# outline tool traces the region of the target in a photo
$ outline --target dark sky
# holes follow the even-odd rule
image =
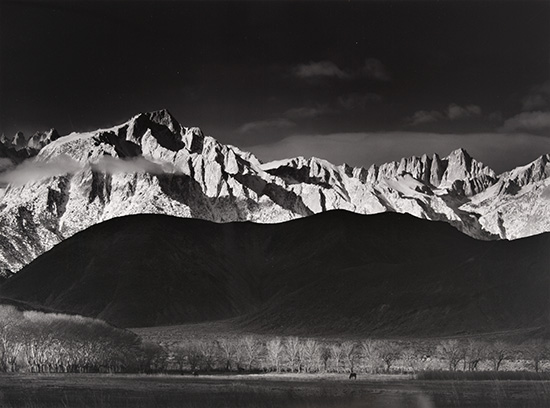
[[[355,165],[367,165],[407,155],[438,152],[444,155],[461,145],[499,171],[529,161],[550,150],[550,2],[448,2],[346,2],[253,2],[99,1],[92,2],[4,1],[0,3],[0,132],[10,136],[20,129],[28,134],[55,126],[61,134],[115,125],[140,112],[168,108],[184,126],[198,126],[222,142],[249,149],[265,160],[298,155],[315,155]]]

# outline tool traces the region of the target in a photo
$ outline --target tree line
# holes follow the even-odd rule
[[[261,337],[252,335],[214,339],[187,340],[166,346],[145,342],[133,332],[116,328],[100,320],[80,316],[32,311],[21,311],[11,306],[0,306],[0,372],[15,372],[20,371],[42,373],[48,372],[71,373],[94,372],[196,372],[220,371],[227,372],[252,372],[333,373],[356,372],[376,374],[397,372],[416,373],[429,370],[468,371],[514,369],[541,371],[550,357],[550,343],[539,339],[516,344],[499,340],[495,341],[447,339],[436,342],[429,340],[417,342],[371,339],[338,342],[296,337]]]
[[[526,341],[520,344],[514,344],[498,340],[496,341],[445,339],[438,342],[427,341],[419,342],[367,339],[360,341],[326,342],[313,339],[300,339],[299,337],[273,338],[265,340],[252,336],[246,336],[239,338],[227,338],[216,340],[190,340],[170,348],[169,356],[166,363],[180,371],[255,371],[309,373],[331,373],[358,372],[375,374],[397,372],[413,374],[425,370],[473,371],[484,370],[500,371],[504,362],[515,363],[514,369],[533,370],[539,373],[543,362],[550,358],[550,343],[540,339]]]

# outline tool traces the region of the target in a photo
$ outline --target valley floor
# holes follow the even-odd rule
[[[354,381],[341,374],[317,375],[302,376],[289,374],[275,375],[207,375],[196,377],[185,375],[151,375],[57,374],[38,375],[34,374],[0,374],[0,408],[83,407],[99,407],[103,408],[126,407],[139,408],[214,407],[297,408],[316,407],[325,408],[348,407],[376,407],[387,408],[410,407],[426,408],[469,407],[550,407],[550,381],[419,381],[406,376],[380,376],[372,377],[361,375]]]

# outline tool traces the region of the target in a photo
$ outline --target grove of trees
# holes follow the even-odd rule
[[[41,373],[53,372],[64,373],[105,372],[111,373],[128,372],[207,372],[211,371],[238,372],[341,373],[357,372],[374,374],[381,373],[416,373],[435,370],[468,371],[530,370],[538,372],[550,368],[550,343],[541,339],[532,340],[514,344],[500,340],[491,341],[470,339],[425,340],[416,342],[405,340],[364,339],[359,341],[321,341],[313,338],[255,336],[251,335],[226,337],[216,339],[200,338],[172,342],[168,345],[144,342],[133,332],[116,328],[100,320],[71,315],[18,310],[11,306],[0,306],[0,372],[15,372],[19,371]]]
[[[84,372],[108,372],[113,373],[126,371],[147,372],[163,369],[168,355],[163,348],[155,344],[143,343],[139,337],[130,331],[118,329],[100,320],[80,316],[32,311],[21,311],[11,306],[0,305],[0,372],[10,372],[23,371],[40,373],[51,372],[77,373]]]
[[[187,340],[169,348],[167,363],[167,367],[181,371],[249,371],[303,373],[344,373],[355,372],[375,374],[388,373],[416,373],[427,370],[466,371],[496,371],[501,370],[504,362],[508,363],[507,370],[527,370],[540,371],[547,362],[550,369],[550,344],[541,340],[529,341],[522,344],[513,344],[500,341],[493,341],[446,339],[438,342],[426,341],[419,342],[367,339],[361,341],[327,342],[309,338],[289,337],[283,338],[279,337],[263,339],[259,337],[245,336],[209,341],[203,339]]]

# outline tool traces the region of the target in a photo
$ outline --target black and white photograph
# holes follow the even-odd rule
[[[0,0],[0,408],[550,408],[550,1],[412,0],[247,0]]]

